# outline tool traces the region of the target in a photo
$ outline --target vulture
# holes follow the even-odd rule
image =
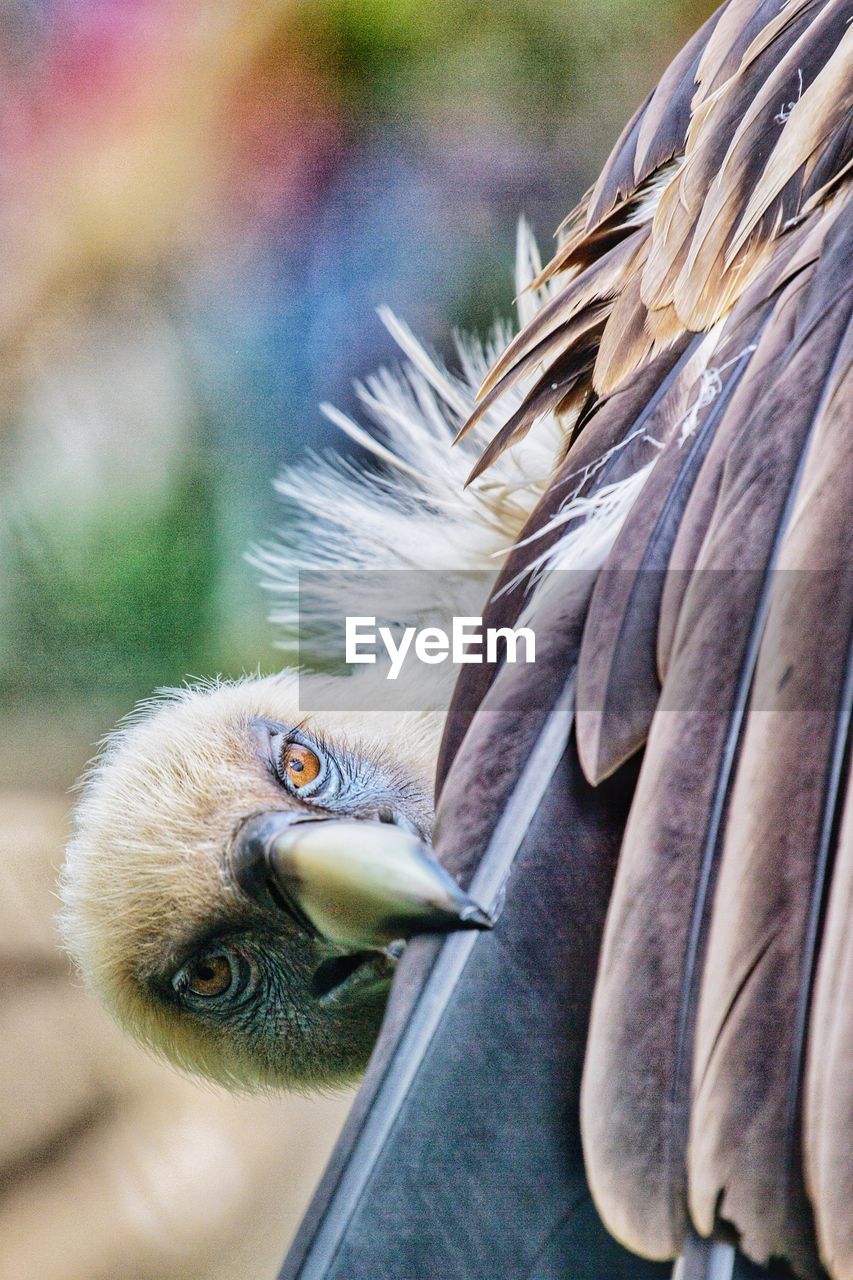
[[[785,1278],[853,1280],[853,815],[849,790],[853,608],[851,404],[853,217],[853,4],[848,0],[728,0],[694,36],[626,127],[596,184],[560,228],[556,253],[543,269],[525,228],[519,232],[519,332],[460,347],[461,375],[447,372],[395,323],[410,363],[401,381],[383,373],[361,391],[380,434],[337,418],[385,469],[309,468],[287,474],[282,487],[303,513],[291,546],[258,553],[286,589],[294,568],[433,568],[443,590],[456,570],[497,568],[482,610],[484,626],[528,626],[536,635],[535,663],[461,664],[439,741],[441,712],[299,713],[294,675],[190,688],[147,705],[112,738],[85,785],[63,881],[65,933],[82,970],[131,1031],[184,1065],[235,1085],[332,1082],[362,1069],[382,1023],[350,1120],[281,1274],[288,1280],[484,1280]]]

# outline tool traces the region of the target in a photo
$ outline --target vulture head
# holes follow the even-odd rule
[[[69,945],[84,974],[120,1022],[144,1043],[181,1065],[233,1087],[315,1087],[347,1081],[364,1068],[380,1025],[400,941],[415,932],[486,924],[486,920],[428,853],[437,716],[422,712],[323,714],[322,727],[300,712],[294,671],[269,678],[189,688],[145,706],[114,734],[84,786],[64,875],[64,926]]]

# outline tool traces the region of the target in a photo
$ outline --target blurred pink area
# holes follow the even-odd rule
[[[6,325],[22,325],[38,301],[55,290],[74,288],[74,276],[130,269],[179,250],[205,251],[274,218],[300,219],[309,211],[319,172],[341,135],[332,86],[301,66],[298,47],[274,36],[289,6],[273,4],[209,4],[160,0],[90,5],[63,2],[54,8],[51,30],[31,58],[17,63],[7,42],[2,61],[4,91],[0,103],[0,207],[14,286],[4,291],[2,314]]]

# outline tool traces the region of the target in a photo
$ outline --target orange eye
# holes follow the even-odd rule
[[[202,957],[188,965],[184,971],[186,988],[195,995],[208,998],[222,996],[231,987],[234,975],[231,963],[225,953],[214,953]]]
[[[299,743],[290,743],[285,748],[282,755],[281,766],[283,773],[291,785],[296,789],[305,787],[319,776],[322,767],[319,757],[309,748]]]

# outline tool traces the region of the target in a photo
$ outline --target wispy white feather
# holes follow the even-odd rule
[[[521,379],[454,448],[454,436],[472,411],[479,385],[512,336],[510,324],[498,322],[485,340],[456,334],[457,371],[452,371],[422,345],[405,323],[383,307],[378,312],[406,358],[399,370],[382,369],[355,387],[369,427],[324,404],[323,413],[377,462],[372,470],[335,455],[315,457],[285,470],[275,484],[291,515],[277,542],[255,547],[250,557],[262,573],[263,585],[278,597],[271,620],[282,628],[282,648],[295,648],[300,622],[321,625],[340,616],[340,581],[330,577],[327,591],[315,576],[310,600],[298,600],[298,574],[306,570],[350,571],[439,570],[427,601],[414,590],[397,602],[392,625],[415,623],[437,611],[470,613],[470,584],[459,584],[466,571],[496,572],[546,488],[565,439],[556,416],[544,415],[532,432],[498,457],[486,473],[466,490],[465,480],[485,445],[521,403],[531,383]],[[572,568],[596,569],[604,561],[653,464],[648,464],[616,485],[603,486],[591,497],[570,497],[541,534],[563,525],[567,529],[555,546],[535,559],[528,572],[540,591],[545,570]],[[519,221],[515,266],[518,322],[525,326],[557,287],[553,282],[534,290],[530,286],[541,270],[540,253],[527,223]],[[660,192],[656,186],[642,210],[648,218]]]
[[[284,647],[292,646],[297,620],[297,576],[303,570],[496,570],[544,490],[560,448],[562,432],[554,416],[548,417],[519,446],[503,455],[481,480],[466,490],[465,480],[486,442],[521,402],[529,384],[520,383],[454,448],[451,442],[474,406],[477,388],[512,334],[509,324],[497,323],[485,341],[457,334],[458,372],[451,372],[385,307],[379,313],[406,358],[399,370],[382,369],[355,387],[369,427],[325,404],[321,410],[346,436],[366,450],[379,465],[371,471],[338,456],[313,457],[284,471],[275,485],[291,516],[278,542],[253,548],[251,559],[262,571],[264,585],[278,597],[271,619],[283,629]],[[519,322],[525,324],[549,294],[528,288],[541,266],[539,253],[528,225],[519,223],[516,264]],[[315,600],[310,607],[315,615],[325,606]]]

